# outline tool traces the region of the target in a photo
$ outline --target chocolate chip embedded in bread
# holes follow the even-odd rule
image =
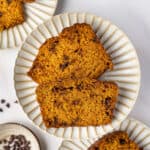
[[[65,55],[63,55],[63,59],[65,60],[69,60],[69,56]]]
[[[54,117],[54,122],[53,120],[54,126],[58,124],[58,118],[56,117]]]
[[[77,88],[80,92],[83,88],[83,84],[81,83],[77,85]]]
[[[69,62],[65,62],[62,64],[60,64],[60,68],[63,72],[65,69],[66,68],[69,66]]]
[[[55,47],[57,46],[58,42],[59,42],[57,38],[56,38],[54,42],[50,45],[49,50],[49,51],[54,52],[56,51]]]
[[[106,106],[110,106],[111,104],[111,97],[107,97],[105,100],[105,104]]]
[[[78,105],[80,102],[80,100],[78,99],[76,100],[75,100],[71,103],[74,105]]]
[[[126,144],[126,143],[125,139],[119,139],[120,144],[123,145],[121,144]]]

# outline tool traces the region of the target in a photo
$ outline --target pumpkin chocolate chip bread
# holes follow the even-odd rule
[[[53,37],[49,39],[40,47],[39,52],[34,62],[32,67],[28,73],[29,76],[35,81],[39,83],[42,83],[46,81],[53,81],[62,80],[68,78],[82,78],[84,77],[95,78],[99,77],[102,73],[108,69],[112,69],[113,67],[112,61],[100,42],[98,38],[92,29],[91,26],[85,23],[81,23],[83,24],[74,24],[73,26],[65,28],[57,37]]]
[[[23,2],[28,2],[30,1],[31,3],[31,0],[10,0],[12,1],[6,0],[0,0],[0,31],[4,31],[2,30],[7,29],[16,25],[23,23],[25,19],[24,14],[23,6]]]
[[[70,79],[61,81],[44,83],[39,85],[36,91],[37,97],[37,99],[39,103],[43,120],[47,128],[52,127],[56,127],[56,128],[60,127],[77,126],[87,126],[91,125],[95,126],[102,125],[110,123],[113,117],[113,113],[117,99],[118,93],[118,89],[117,85],[111,82],[103,82],[98,80],[86,78],[83,79],[75,80]]]
[[[123,131],[116,131],[112,133],[111,133],[107,135],[106,135],[94,143],[88,150],[141,150],[143,149],[139,148],[139,146],[131,140],[130,139],[127,133]]]

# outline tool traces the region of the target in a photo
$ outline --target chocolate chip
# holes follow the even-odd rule
[[[78,50],[77,48],[74,52],[76,52],[74,53],[78,52]]]
[[[111,99],[111,97],[105,97],[107,98],[105,99],[110,101]]]
[[[4,109],[0,108],[0,112],[3,112],[3,110]]]
[[[74,105],[78,105],[80,102],[80,100],[75,100],[71,103]]]
[[[16,150],[17,148],[17,146],[15,144],[13,150]]]
[[[99,42],[99,40],[96,35],[92,40],[94,41],[92,42]]]
[[[82,83],[78,85],[77,84],[77,88],[80,92],[81,91],[83,87],[82,84]]]
[[[121,145],[126,144],[126,141],[123,139],[119,139],[119,141]]]
[[[9,139],[13,141],[15,139],[15,135],[11,135],[10,137],[11,138]]]
[[[53,46],[49,48],[49,51],[54,52],[55,52],[55,46]]]
[[[108,62],[105,64],[108,66],[111,64]]]
[[[12,2],[12,0],[7,0],[8,3]]]
[[[5,139],[4,138],[3,143],[7,143],[7,140]]]
[[[97,147],[95,147],[94,150],[99,150],[99,148]]]
[[[48,120],[46,121],[49,126],[53,125],[52,124],[52,120]]]
[[[105,84],[104,87],[107,88],[108,88],[108,85]]]
[[[2,104],[6,102],[6,100],[5,99],[1,99],[1,102]]]
[[[17,99],[14,103],[18,103]]]
[[[2,144],[2,141],[0,141],[0,144]]]
[[[59,41],[58,39],[54,42],[55,44],[59,43]]]
[[[60,64],[60,69],[63,71],[65,71],[63,70],[69,66],[69,62],[65,62],[62,64]]]
[[[66,87],[68,88],[64,87],[59,86],[61,87],[54,86],[52,89],[52,92],[63,92],[67,90],[73,90],[73,89],[72,85],[71,87]]]
[[[106,112],[106,115],[109,116],[109,112]]]
[[[65,55],[63,55],[63,59],[66,60],[70,59],[69,58],[69,56]]]
[[[77,53],[77,54],[82,56],[82,49],[80,48],[81,49],[77,49],[73,52],[76,53]]]
[[[59,87],[54,86],[52,89],[52,92],[58,92],[59,91]]]
[[[50,49],[49,47],[49,51],[54,52],[57,50],[55,48],[59,41],[57,39],[53,44],[52,42]]]
[[[54,117],[54,118],[53,122],[54,120],[54,125],[58,124],[58,118],[56,117]]]
[[[62,104],[61,102],[55,100],[54,102],[54,106],[58,108],[61,108]]]
[[[105,104],[106,106],[110,106],[111,98],[109,97],[108,96],[105,100]]]
[[[52,92],[61,92],[66,90],[66,88],[64,87],[58,86],[60,87],[55,86],[52,88]]]
[[[10,104],[8,102],[6,105],[7,108],[10,108]]]
[[[73,90],[73,87],[70,87],[66,89]]]
[[[28,141],[27,144],[28,145],[32,142]]]
[[[78,34],[79,33],[77,29],[76,31],[74,32]]]
[[[93,93],[90,93],[90,97],[92,98],[97,95]]]

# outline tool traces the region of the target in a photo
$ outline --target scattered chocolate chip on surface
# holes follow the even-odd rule
[[[10,103],[7,103],[6,106],[8,108],[10,108]]]
[[[18,104],[18,100],[17,100],[10,102],[9,100],[2,98],[0,100],[0,112],[4,112],[8,109],[10,108],[13,103]],[[6,108],[7,108],[7,109],[6,110]]]
[[[7,101],[5,99],[1,99],[1,104],[3,104]]]
[[[17,101],[13,102],[17,104],[18,102],[18,100],[15,100]]]

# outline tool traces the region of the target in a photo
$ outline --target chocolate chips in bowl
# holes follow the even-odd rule
[[[7,123],[5,124],[1,124],[0,127],[0,150],[2,149],[3,150],[40,150],[40,146],[39,142],[37,138],[33,133],[33,132],[26,127],[22,125],[14,123]]]

